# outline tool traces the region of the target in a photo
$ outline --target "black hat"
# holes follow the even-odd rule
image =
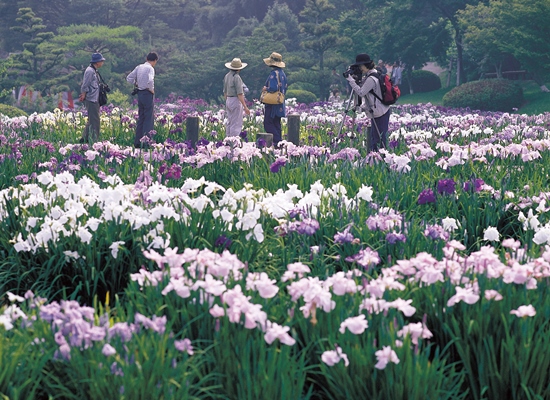
[[[371,63],[372,61],[369,55],[365,53],[361,53],[363,54],[358,54],[356,57],[356,61],[354,65],[357,66],[365,64]]]

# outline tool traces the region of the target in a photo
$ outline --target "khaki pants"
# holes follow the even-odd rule
[[[242,104],[237,97],[228,97],[226,100],[226,108],[227,118],[226,133],[226,137],[235,136],[239,136],[242,130],[243,126],[243,108]]]

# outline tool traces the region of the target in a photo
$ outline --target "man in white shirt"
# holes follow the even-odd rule
[[[154,52],[150,52],[146,58],[146,62],[137,66],[127,77],[127,81],[134,84],[138,91],[138,123],[137,121],[134,143],[134,147],[146,147],[142,142],[142,138],[154,128],[154,82],[155,72],[154,68],[158,60],[158,55]]]

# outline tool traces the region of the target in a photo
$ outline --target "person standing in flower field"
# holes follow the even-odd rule
[[[138,121],[136,127],[134,142],[134,147],[143,147],[142,138],[154,128],[154,83],[155,72],[154,68],[158,61],[158,55],[154,52],[150,52],[146,58],[146,62],[135,67],[133,71],[126,78],[128,82],[134,84],[137,90],[138,102]]]
[[[88,115],[82,138],[80,140],[81,143],[95,142],[99,140],[100,124],[99,86],[100,80],[97,70],[103,66],[105,59],[101,53],[93,53],[91,59],[90,64],[86,69],[83,76],[83,81],[81,87],[81,92],[79,96],[79,101],[84,102]]]
[[[267,79],[265,85],[262,89],[262,92],[275,92],[279,90],[286,96],[287,84],[287,77],[283,70],[285,68],[285,64],[282,60],[281,54],[274,52],[269,57],[264,59],[264,63],[272,68],[272,70]],[[282,135],[281,118],[286,116],[285,100],[280,104],[265,104],[264,113],[264,123],[263,123],[265,132],[273,134],[273,144],[276,146],[282,139]]]
[[[381,148],[386,148],[387,142],[387,136],[391,111],[390,106],[384,104],[378,100],[382,95],[378,79],[378,76],[375,64],[368,54],[362,54],[356,55],[356,62],[352,65],[359,68],[361,73],[361,80],[358,84],[355,80],[354,76],[350,74],[346,77],[353,91],[364,100],[361,106],[371,119],[371,126],[368,138],[368,151],[377,151]]]
[[[240,71],[245,68],[248,64],[243,62],[238,58],[234,58],[231,62],[225,63],[225,67],[231,70],[224,76],[224,84],[223,91],[226,104],[227,119],[226,132],[226,137],[239,136],[243,127],[243,109],[247,116],[251,114],[245,102],[244,91],[245,86],[240,75]]]

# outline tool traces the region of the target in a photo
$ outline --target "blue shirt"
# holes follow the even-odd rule
[[[287,87],[287,78],[282,68],[276,67],[272,69],[272,70],[266,81],[265,86],[268,92],[275,92],[279,90],[286,95]],[[271,117],[282,117],[286,116],[286,112],[285,101],[281,105],[272,105],[271,110]]]

